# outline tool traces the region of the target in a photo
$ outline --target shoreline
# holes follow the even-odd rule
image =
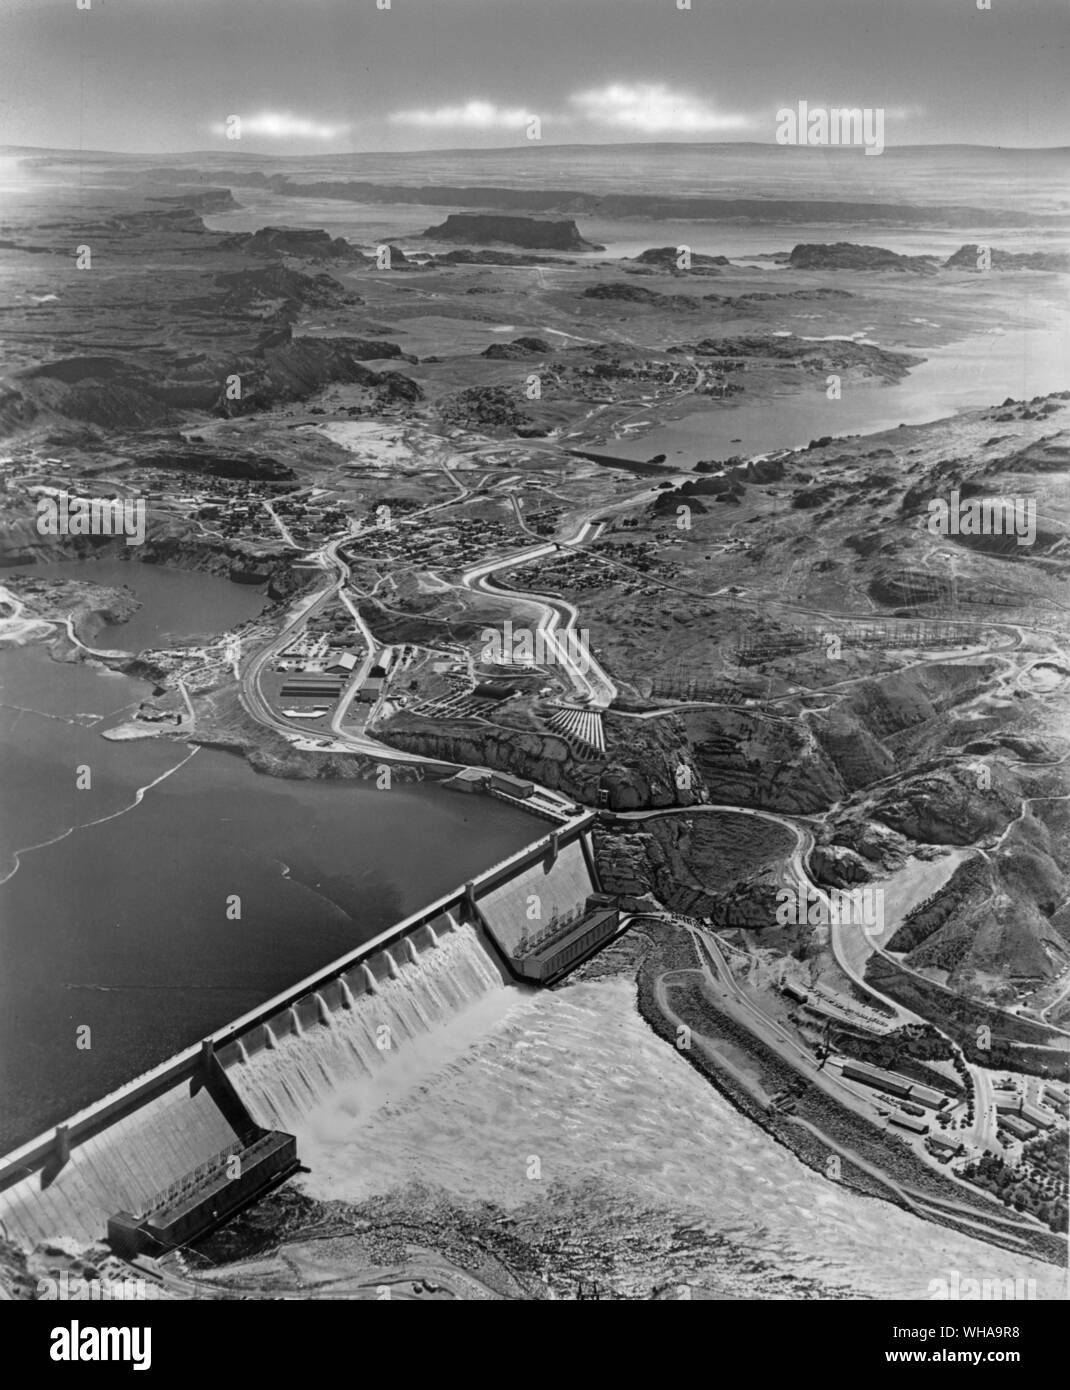
[[[734,1070],[715,1066],[704,1051],[692,1047],[681,1052],[690,1065],[742,1114],[821,1177],[829,1181],[827,1164],[836,1147],[822,1135],[812,1134],[790,1116],[780,1124],[772,1123],[768,1110]],[[1032,1238],[1029,1256],[1059,1268],[1066,1268],[1065,1242],[1056,1234],[1041,1228],[1021,1227],[1019,1238],[990,1229],[984,1233],[969,1229],[970,1217],[917,1206],[904,1198],[891,1176],[881,1179],[844,1159],[842,1182],[859,1195],[891,1203],[932,1224],[946,1226],[962,1234],[1017,1253],[1021,1253],[1021,1240]],[[651,938],[636,972],[637,1010],[652,1031],[670,1046],[676,1047],[678,1021],[669,1019],[654,987],[654,973],[680,956],[682,929],[674,925],[661,941]],[[979,1188],[972,1195],[968,1186],[953,1183],[919,1161],[906,1149],[899,1159],[914,1179],[934,1189],[935,1199],[975,1208],[976,1219],[1013,1220],[1012,1210],[994,1202],[986,1203]],[[720,1028],[734,1034],[733,1043],[770,1072],[791,1076],[795,1070],[774,1054],[758,1039],[721,1013],[704,992],[704,1003],[720,1020]],[[879,1130],[843,1107],[834,1107],[833,1118],[849,1131],[859,1129],[863,1141],[876,1150],[876,1161],[887,1160],[888,1148],[879,1144]],[[824,1100],[818,1106],[826,1110],[835,1103]],[[694,954],[688,941],[684,954]]]

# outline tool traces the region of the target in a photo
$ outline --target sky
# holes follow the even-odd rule
[[[1015,146],[1070,145],[1070,0],[0,0],[0,144],[167,153],[195,150],[290,154],[526,145],[535,130],[544,144],[649,141],[774,141],[779,109],[798,105],[884,109],[886,144],[964,143]]]

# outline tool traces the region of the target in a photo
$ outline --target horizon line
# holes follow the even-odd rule
[[[425,155],[467,155],[516,153],[550,149],[644,149],[648,148],[767,149],[787,151],[812,151],[819,154],[864,154],[864,147],[851,145],[782,145],[774,139],[742,141],[653,139],[622,141],[534,141],[501,145],[471,146],[430,146],[402,149],[354,149],[297,153],[264,150],[247,152],[232,148],[209,149],[129,150],[106,148],[85,148],[8,143],[0,145],[0,152],[8,151],[73,156],[107,156],[129,158],[174,158],[217,157],[223,154],[239,158],[294,160],[370,157],[403,157]],[[960,141],[907,141],[896,144],[886,144],[883,153],[907,150],[970,149],[1006,153],[1047,153],[1070,152],[1070,143],[1022,146]]]

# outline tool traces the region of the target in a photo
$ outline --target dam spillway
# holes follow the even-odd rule
[[[446,913],[393,950],[387,948],[342,975],[307,1001],[268,1021],[220,1054],[234,1085],[255,1121],[265,1129],[296,1130],[329,1096],[360,1081],[373,1079],[396,1055],[403,1055],[465,1008],[506,983],[506,976],[472,926]]]
[[[551,958],[555,938],[574,937],[599,889],[589,836],[597,813],[587,811],[279,995],[0,1160],[0,1233],[25,1246],[66,1236],[84,1246],[102,1240],[115,1214],[152,1212],[164,1190],[180,1185],[236,1145],[255,1146],[267,1134],[298,1130],[328,1097],[368,1079],[422,1045],[433,1051],[435,1030],[516,979],[552,980],[567,967]],[[617,917],[602,910],[597,931],[586,931],[586,955],[615,934]],[[531,968],[525,953],[536,944],[541,952],[540,969]],[[581,959],[569,945],[560,959],[570,968]]]

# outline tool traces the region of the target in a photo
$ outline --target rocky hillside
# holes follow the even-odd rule
[[[1016,1002],[1015,985],[1037,985],[1056,979],[1070,957],[1070,919],[1057,911],[1069,888],[1066,872],[1051,858],[1049,833],[1042,823],[1027,817],[1017,824],[998,853],[987,859],[975,855],[963,863],[945,886],[913,911],[886,946],[903,964],[960,993],[999,1004]]]
[[[363,365],[364,359],[402,358],[399,347],[379,340],[298,337],[286,329],[267,336],[246,354],[217,359],[204,355],[174,359],[164,372],[128,360],[110,357],[68,359],[14,374],[0,393],[0,436],[37,426],[76,422],[114,432],[175,426],[199,415],[246,414],[289,401],[308,399],[333,382],[365,387],[377,406],[423,399],[420,385],[400,373],[375,371]],[[234,375],[241,377],[241,398],[229,399],[226,382]]]
[[[898,381],[925,359],[917,355],[846,340],[816,342],[790,335],[784,336],[748,336],[704,339],[684,349],[702,358],[723,359],[767,359],[790,362],[816,374],[856,372],[865,377],[890,382]]]

